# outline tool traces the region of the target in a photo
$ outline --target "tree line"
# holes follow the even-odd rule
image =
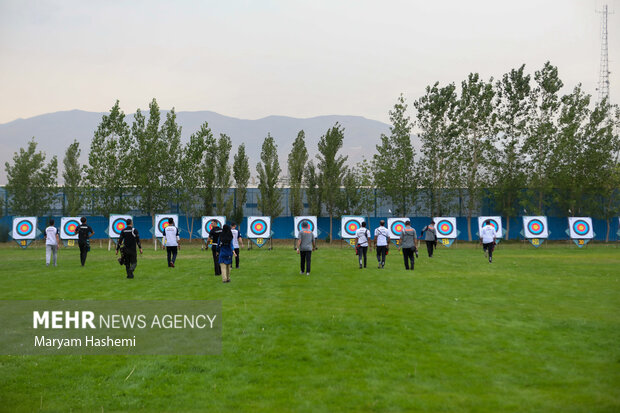
[[[454,215],[458,210],[467,217],[470,240],[471,218],[478,214],[484,201],[490,202],[508,220],[519,215],[586,215],[608,220],[620,213],[620,138],[620,109],[606,100],[597,103],[578,85],[564,95],[557,67],[548,62],[531,76],[523,66],[511,70],[498,79],[483,79],[475,72],[459,83],[429,85],[422,96],[413,102],[414,118],[410,117],[406,100],[401,94],[390,112],[390,133],[381,135],[373,155],[352,166],[342,152],[345,129],[337,123],[319,139],[316,158],[310,160],[304,131],[299,132],[287,157],[290,215],[329,215],[331,233],[333,217],[345,214],[372,215],[377,195],[382,197],[396,216],[407,216],[419,200],[429,216]],[[239,146],[231,161],[232,141],[225,133],[216,138],[206,122],[183,144],[174,108],[163,118],[155,98],[149,105],[148,118],[139,108],[129,126],[118,101],[102,119],[92,139],[87,165],[79,165],[80,148],[76,140],[67,148],[63,162],[65,213],[76,216],[87,204],[94,212],[105,216],[138,208],[152,216],[177,204],[188,218],[188,227],[193,228],[193,217],[218,214],[241,223],[251,171],[244,143]],[[58,162],[55,156],[47,164],[45,153],[37,152],[34,138],[6,166],[10,207],[14,214],[41,216],[48,212],[57,188]],[[256,172],[260,196],[257,203],[262,214],[276,218],[283,212],[281,188],[278,181],[282,174],[275,140],[269,133],[264,140]],[[419,154],[411,142],[414,131],[421,140]]]

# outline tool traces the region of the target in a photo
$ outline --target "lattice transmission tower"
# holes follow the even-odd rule
[[[608,6],[604,5],[602,11],[598,11],[601,15],[601,48],[600,63],[598,87],[597,87],[599,102],[606,98],[609,100],[609,96],[610,82],[609,77],[610,73],[609,69],[608,46]]]

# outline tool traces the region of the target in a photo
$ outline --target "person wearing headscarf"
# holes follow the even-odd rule
[[[233,236],[231,228],[228,224],[225,224],[222,229],[218,242],[219,258],[219,262],[221,270],[221,274],[223,283],[227,283],[230,282],[230,273],[232,265],[232,258],[236,255],[233,248]]]

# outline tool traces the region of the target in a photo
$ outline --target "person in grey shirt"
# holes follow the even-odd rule
[[[431,220],[430,224],[425,227],[422,231],[427,246],[427,250],[429,258],[433,258],[433,251],[436,246],[437,240],[435,225],[435,221]]]
[[[311,255],[313,250],[316,249],[316,241],[313,232],[309,230],[309,226],[307,222],[302,222],[302,231],[299,231],[297,243],[297,253],[300,254],[300,263],[301,269],[300,274],[305,274],[309,276],[311,268]]]
[[[401,234],[401,247],[404,259],[404,262],[406,270],[414,270],[414,253],[417,249],[417,234],[414,228],[411,227],[409,219],[405,223],[405,228]],[[411,269],[409,266],[409,261],[411,265]]]

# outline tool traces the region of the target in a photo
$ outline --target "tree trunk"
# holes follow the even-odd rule
[[[471,216],[469,213],[467,216],[467,222],[468,236],[468,240],[471,241],[472,241],[471,224]]]
[[[151,212],[152,221],[153,229],[153,233],[154,249],[156,252],[157,248],[157,239],[155,231],[155,216],[152,210]]]
[[[329,240],[330,245],[332,242],[332,214],[334,213],[330,212],[330,223]]]
[[[194,218],[192,215],[191,220],[191,224],[189,237],[189,241],[191,244],[192,239],[194,223]]]
[[[610,242],[609,241],[610,231],[610,218],[606,218],[606,224],[607,228],[606,237],[606,243]]]
[[[509,238],[510,221],[510,217],[508,214],[506,217],[506,231],[505,240],[508,240]]]

